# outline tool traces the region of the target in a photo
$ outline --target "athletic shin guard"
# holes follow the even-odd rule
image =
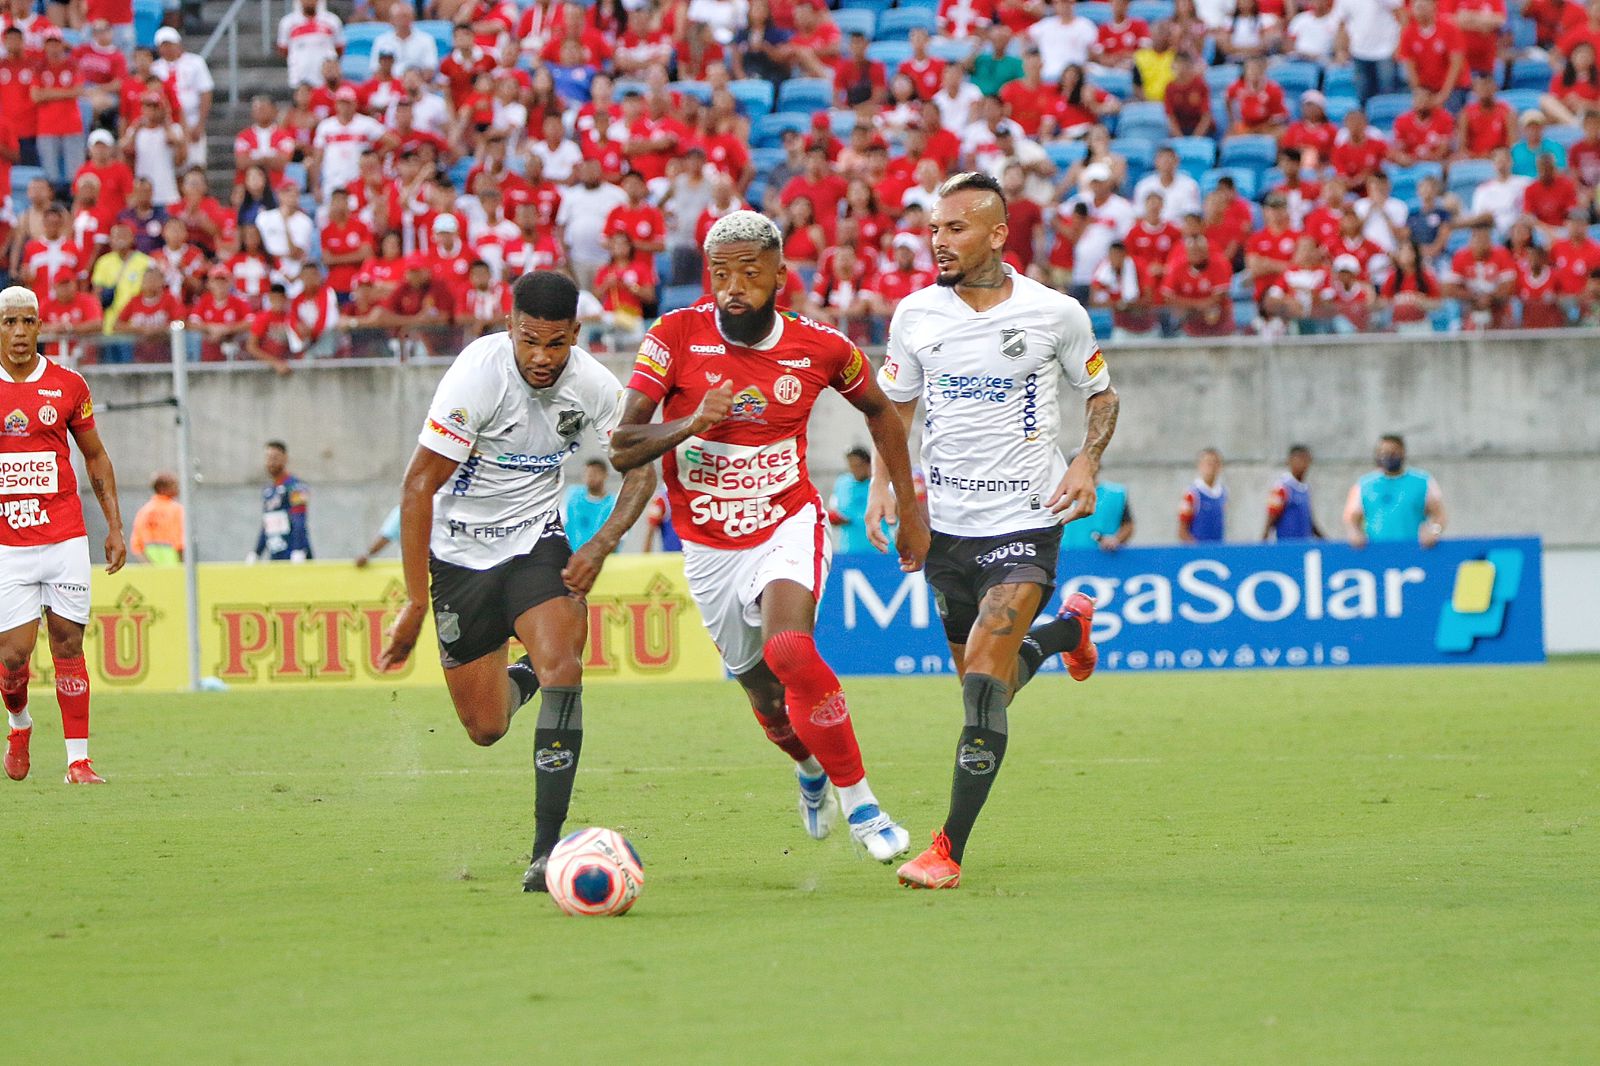
[[[813,635],[798,631],[785,631],[771,638],[764,647],[764,659],[785,688],[789,722],[796,737],[817,759],[834,785],[841,788],[856,784],[865,776],[860,753],[842,688],[837,677],[818,653]]]

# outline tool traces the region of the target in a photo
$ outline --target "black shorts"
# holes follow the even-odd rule
[[[567,593],[561,574],[572,554],[562,524],[553,521],[532,550],[485,570],[475,570],[430,557],[430,590],[442,665],[447,669],[464,665],[500,648],[515,635],[514,622],[523,612]]]
[[[950,643],[964,646],[976,621],[981,600],[990,589],[1001,584],[1030,583],[1044,586],[1041,604],[1048,601],[1054,590],[1062,528],[1058,526],[988,537],[963,537],[933,531],[924,576],[934,590],[936,605]]]

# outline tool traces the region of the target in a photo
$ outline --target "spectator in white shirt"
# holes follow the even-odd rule
[[[541,139],[530,146],[529,153],[541,159],[543,177],[557,184],[566,184],[571,181],[583,155],[577,144],[567,138],[560,114],[548,114],[544,119]]]
[[[1401,83],[1399,69],[1394,57],[1399,45],[1400,25],[1396,13],[1403,6],[1403,0],[1336,0],[1336,14],[1339,20],[1342,43],[1339,49],[1352,58],[1358,96],[1364,105],[1371,96],[1399,91]]]
[[[319,123],[313,135],[312,169],[316,176],[317,185],[325,199],[333,190],[344,188],[359,177],[361,155],[375,146],[386,135],[385,127],[370,116],[357,112],[358,94],[353,86],[345,85],[335,91],[335,113]]]
[[[415,11],[409,3],[398,2],[391,5],[389,16],[393,29],[382,34],[374,41],[373,56],[381,49],[387,49],[395,55],[395,75],[403,77],[407,71],[416,69],[428,75],[438,70],[440,59],[437,43],[431,35],[415,30]]]
[[[1202,202],[1199,185],[1193,178],[1178,169],[1178,157],[1174,149],[1164,146],[1155,155],[1155,172],[1141,179],[1135,186],[1132,199],[1133,204],[1142,206],[1150,193],[1159,193],[1163,200],[1162,220],[1176,224],[1180,223],[1186,215],[1201,213]]]
[[[717,44],[726,47],[732,43],[736,35],[746,27],[748,8],[746,0],[690,0],[686,14],[689,23],[707,26]]]
[[[124,155],[132,157],[135,178],[146,178],[152,184],[154,205],[164,208],[178,201],[177,168],[185,163],[188,146],[186,134],[181,125],[171,120],[164,95],[153,89],[142,94],[139,120],[127,126],[122,135],[121,146]]]
[[[186,165],[204,167],[206,161],[206,131],[212,104],[214,83],[206,61],[196,53],[185,51],[180,33],[171,27],[163,27],[154,34],[159,57],[152,63],[151,70],[154,75],[173,85],[182,114],[182,122],[188,141]]]
[[[326,83],[321,70],[323,62],[330,58],[337,58],[344,42],[341,20],[326,9],[320,0],[299,0],[298,5],[283,16],[278,24],[277,45],[279,54],[286,59],[289,86],[293,87],[303,83],[319,87]]]
[[[955,131],[964,130],[976,117],[976,105],[983,97],[982,91],[966,79],[966,72],[959,64],[951,63],[943,70],[941,87],[932,99],[940,114],[940,125],[945,129]]]
[[[1095,163],[1085,169],[1081,179],[1089,190],[1074,197],[1063,209],[1070,210],[1081,204],[1088,210],[1088,223],[1074,246],[1072,280],[1074,285],[1085,289],[1091,284],[1095,270],[1106,257],[1112,244],[1125,236],[1136,219],[1136,213],[1129,201],[1115,193],[1111,170],[1105,163]]]
[[[1036,22],[1024,32],[1039,50],[1043,65],[1042,75],[1045,80],[1055,83],[1068,66],[1085,66],[1089,61],[1090,51],[1098,39],[1098,29],[1090,20],[1076,13],[1075,0],[1053,0],[1053,14]]]
[[[1467,218],[1460,221],[1459,225],[1472,226],[1485,222],[1493,226],[1496,239],[1504,240],[1514,223],[1523,213],[1524,195],[1531,179],[1512,174],[1510,152],[1504,148],[1496,148],[1491,156],[1496,172],[1495,177],[1479,184],[1473,194]]]
[[[1387,174],[1379,169],[1367,182],[1367,196],[1357,201],[1355,208],[1363,223],[1363,235],[1379,247],[1387,256],[1392,255],[1398,242],[1409,238],[1406,224],[1409,216],[1409,209],[1403,201],[1391,195],[1391,183]]]
[[[1289,56],[1321,63],[1336,62],[1340,23],[1339,15],[1333,10],[1333,0],[1313,0],[1312,5],[1302,10],[1289,21],[1287,28]]]
[[[428,88],[428,76],[414,67],[402,76],[402,81],[412,108],[412,124],[415,129],[441,137],[445,136],[451,124],[449,107],[440,95]],[[385,123],[393,128],[399,101],[390,104],[386,114]]]
[[[280,179],[276,189],[278,207],[258,212],[255,223],[266,251],[278,261],[278,270],[273,279],[291,290],[290,295],[298,295],[300,283],[300,267],[316,244],[313,219],[300,208],[299,187],[291,178]]]
[[[620,187],[602,181],[599,159],[583,159],[577,168],[578,181],[564,189],[556,221],[563,232],[568,258],[580,288],[591,289],[596,271],[611,258],[603,235],[606,220],[612,209],[628,204],[628,197]]]

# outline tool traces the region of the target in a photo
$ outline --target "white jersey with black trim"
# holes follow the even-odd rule
[[[436,559],[482,571],[530,550],[557,515],[565,461],[577,453],[586,432],[605,448],[621,414],[621,387],[614,375],[582,348],[572,347],[566,366],[553,385],[539,390],[528,385],[517,369],[510,334],[498,333],[475,340],[462,351],[440,381],[418,440],[423,446],[461,464],[435,496],[430,548]]]
[[[887,397],[901,402],[923,397],[925,409],[921,449],[932,529],[956,536],[993,536],[1048,527],[1061,521],[1046,506],[1068,465],[1057,443],[1061,422],[1057,390],[1062,375],[1087,398],[1110,387],[1109,375],[1086,312],[1079,301],[1006,268],[1013,284],[1012,296],[988,311],[976,312],[949,288],[931,285],[902,299],[891,320],[887,353],[877,379]]]

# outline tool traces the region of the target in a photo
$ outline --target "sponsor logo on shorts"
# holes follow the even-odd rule
[[[1007,328],[1000,331],[1000,351],[1005,358],[1014,360],[1022,357],[1027,352],[1027,330],[1015,328]]]
[[[975,776],[981,776],[993,773],[998,761],[993,751],[975,744],[963,744],[958,753],[957,765],[962,771]]]
[[[25,413],[19,409],[15,409],[4,417],[3,430],[5,435],[19,436],[27,433],[29,425],[29,420]]]
[[[832,727],[843,723],[848,717],[848,711],[844,693],[840,689],[828,696],[812,710],[811,723],[824,727]]]
[[[50,524],[50,515],[37,497],[27,499],[6,501],[0,504],[0,516],[11,529],[26,529]]]
[[[576,760],[575,754],[570,749],[552,748],[545,748],[537,750],[535,760],[536,770],[549,773],[561,772],[572,767]]]
[[[57,492],[57,458],[54,452],[21,452],[0,454],[0,495],[50,495]]]
[[[65,696],[72,697],[83,696],[89,692],[89,683],[86,678],[74,676],[66,676],[58,674],[56,681],[57,692]]]
[[[774,383],[774,395],[778,402],[787,405],[792,405],[800,399],[803,393],[803,386],[799,379],[793,375],[785,374],[777,379]]]
[[[442,643],[452,643],[459,640],[461,636],[460,620],[457,614],[447,611],[436,612],[436,623],[438,638]]]
[[[54,426],[58,419],[58,413],[55,407],[47,404],[40,408],[38,416],[40,423],[46,427]]]
[[[89,590],[87,585],[71,583],[55,583],[54,587],[70,593],[77,594],[87,593]]]
[[[977,557],[974,563],[980,568],[1013,559],[1035,558],[1037,554],[1037,546],[1030,542],[1011,542],[999,546]]]

